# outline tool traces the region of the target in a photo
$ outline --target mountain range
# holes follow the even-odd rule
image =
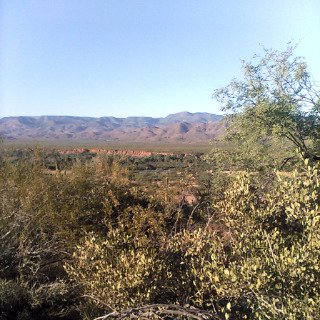
[[[8,140],[28,139],[47,140],[89,140],[141,142],[188,142],[188,143],[212,140],[224,132],[225,127],[223,116],[209,113],[196,112],[198,113],[181,112],[179,113],[171,114],[163,118],[141,117],[129,117],[125,118],[107,117],[94,118],[90,117],[62,116],[29,116],[7,117],[0,119],[0,136]]]

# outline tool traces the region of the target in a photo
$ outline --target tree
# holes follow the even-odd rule
[[[286,50],[282,52],[270,49],[264,49],[264,56],[260,57],[255,55],[252,62],[242,62],[243,80],[234,79],[227,86],[214,91],[213,97],[223,104],[221,109],[229,114],[230,123],[229,136],[234,140],[256,142],[265,149],[276,141],[285,141],[303,153],[306,159],[320,160],[320,94],[319,87],[310,75],[303,57],[294,57],[294,51],[296,47],[289,43]]]

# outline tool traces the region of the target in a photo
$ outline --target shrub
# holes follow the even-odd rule
[[[191,299],[193,303],[209,308],[213,306],[220,314],[227,313],[226,317],[264,319],[317,319],[320,313],[319,267],[320,255],[320,214],[319,173],[316,168],[308,166],[305,172],[300,173],[294,172],[290,178],[278,178],[278,182],[271,191],[261,196],[258,189],[254,188],[250,176],[244,175],[237,178],[227,191],[224,199],[215,204],[216,215],[220,220],[219,229],[206,228],[183,233],[174,242],[174,246],[178,251],[183,249],[184,262],[188,267],[188,275],[192,280],[195,287],[195,294]]]

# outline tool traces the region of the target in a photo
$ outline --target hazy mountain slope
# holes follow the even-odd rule
[[[222,116],[220,115],[213,114],[200,112],[196,113],[184,112],[180,112],[175,114],[171,114],[164,118],[160,120],[161,125],[162,124],[167,124],[184,122],[193,123],[201,123],[214,122],[218,121],[222,119]]]
[[[8,117],[0,119],[0,135],[6,139],[45,139],[52,140],[61,139],[82,140],[80,139],[93,140],[129,141],[172,142],[176,142],[180,141],[189,142],[193,142],[209,140],[219,135],[223,132],[225,127],[222,120],[223,116],[206,113],[197,113],[181,112],[176,114],[172,114],[164,118],[140,117],[117,118],[115,117],[103,117],[99,118],[66,116]]]

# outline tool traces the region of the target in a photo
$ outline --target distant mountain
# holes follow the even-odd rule
[[[196,142],[209,140],[218,136],[224,131],[225,127],[222,116],[208,113],[200,113],[179,112],[181,113],[171,114],[164,118],[140,117],[129,117],[125,118],[107,117],[96,118],[90,117],[60,116],[41,116],[33,117],[29,116],[11,117],[7,117],[0,119],[0,136],[6,139],[14,140],[19,139],[56,140],[88,140],[154,142]]]
[[[199,112],[195,113],[185,112],[178,112],[180,113],[171,114],[159,121],[163,124],[179,123],[183,122],[194,123],[202,123],[215,122],[221,120],[223,117],[219,115],[208,113]]]

